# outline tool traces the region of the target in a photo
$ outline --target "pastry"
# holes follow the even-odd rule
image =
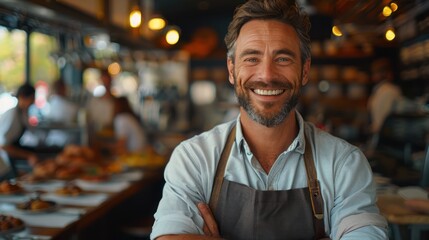
[[[7,180],[0,182],[0,193],[5,194],[10,194],[14,193],[23,192],[24,190],[20,184],[11,182]]]
[[[75,185],[67,185],[63,187],[58,189],[55,191],[58,195],[71,196],[77,196],[81,194],[82,194],[83,190],[79,187]]]

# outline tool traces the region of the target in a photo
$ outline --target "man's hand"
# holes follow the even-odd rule
[[[206,236],[216,237],[220,237],[218,227],[212,212],[208,205],[204,203],[198,203],[198,205],[197,206],[204,220],[204,223],[203,230]]]
[[[194,240],[192,239],[199,240],[219,240],[223,239],[220,236],[218,229],[217,224],[211,210],[207,204],[203,203],[198,203],[197,206],[203,218],[204,222],[203,230],[205,235],[188,234],[184,235],[164,235],[157,238],[155,239],[160,240],[186,240]]]

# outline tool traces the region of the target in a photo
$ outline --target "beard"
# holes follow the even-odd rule
[[[239,105],[243,108],[252,120],[258,123],[267,127],[273,127],[278,125],[282,123],[290,113],[294,109],[298,103],[301,93],[301,85],[297,92],[292,94],[289,99],[285,100],[281,107],[279,111],[269,114],[257,110],[257,109],[251,101],[248,94],[246,94],[243,90],[240,94],[236,85],[236,77],[234,73],[234,86]],[[288,90],[292,89],[291,84],[287,83],[285,85],[284,81],[278,81],[274,82],[273,86],[286,88]],[[269,108],[274,107],[275,103],[266,103],[264,107]],[[266,83],[253,83],[252,87],[256,85],[261,86],[266,86]],[[246,88],[249,89],[249,87],[246,83]]]

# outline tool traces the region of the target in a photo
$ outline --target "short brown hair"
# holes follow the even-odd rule
[[[16,95],[16,97],[22,97],[27,98],[36,96],[35,95],[35,89],[31,84],[27,83],[26,83],[22,85],[18,88]]]
[[[290,25],[295,29],[300,40],[301,58],[303,62],[311,57],[310,46],[311,42],[310,41],[309,32],[311,24],[308,16],[298,5],[294,0],[250,0],[237,8],[234,13],[233,19],[228,28],[228,31],[224,39],[228,50],[227,56],[233,60],[235,48],[235,44],[241,29],[244,24],[252,20],[258,19],[267,20],[273,19]]]

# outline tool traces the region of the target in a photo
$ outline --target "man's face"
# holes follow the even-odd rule
[[[308,82],[308,75],[310,64],[309,60],[302,64],[299,39],[295,30],[289,25],[273,20],[252,20],[243,26],[237,39],[234,58],[235,62],[228,58],[229,82],[234,85],[237,97],[241,106],[253,120],[268,127],[276,126],[282,122],[296,105],[300,94],[301,87]]]

